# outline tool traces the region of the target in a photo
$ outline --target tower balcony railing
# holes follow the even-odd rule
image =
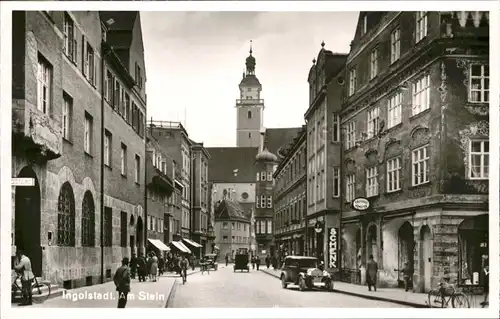
[[[237,99],[236,102],[238,104],[263,104],[264,102],[264,100],[262,99]]]

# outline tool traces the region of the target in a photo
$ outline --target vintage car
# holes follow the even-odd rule
[[[212,269],[216,270],[218,269],[217,258],[218,257],[217,255],[212,253],[213,254],[205,254],[204,258],[203,259],[203,263],[208,269]]]
[[[320,287],[332,292],[334,286],[333,279],[327,271],[319,269],[319,263],[317,258],[304,256],[287,256],[284,260],[280,276],[282,287],[287,288],[288,284],[298,285],[300,291],[304,291],[306,288],[311,289],[315,287]]]

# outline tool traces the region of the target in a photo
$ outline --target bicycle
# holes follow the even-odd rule
[[[47,300],[51,293],[51,287],[49,282],[43,282],[39,283],[36,277],[35,278],[31,285],[32,292],[32,296],[36,296],[36,300],[40,302]],[[26,298],[23,291],[21,281],[21,275],[18,273],[15,279],[11,286],[11,297],[13,301],[16,296],[17,291],[21,291],[21,297]]]
[[[470,304],[469,299],[465,293],[461,292],[457,292],[454,287],[446,288],[452,290],[452,292],[447,294],[443,294],[442,289],[442,283],[440,283],[438,289],[431,289],[428,294],[428,303],[430,308],[447,308],[451,300],[451,304],[453,308],[470,308]]]

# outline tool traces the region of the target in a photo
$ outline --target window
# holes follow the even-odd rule
[[[126,145],[122,143],[121,146],[121,174],[122,176],[126,176],[127,174],[127,149]]]
[[[77,42],[75,38],[74,23],[68,13],[64,13],[64,24],[63,28],[64,38],[64,53],[71,61],[76,62],[77,56],[76,58],[77,52]]]
[[[232,230],[235,230],[235,224],[236,223],[232,222],[231,227]]]
[[[335,142],[339,142],[340,140],[340,118],[338,114],[334,114],[333,116],[332,135],[332,141]]]
[[[248,133],[248,138],[251,139],[251,132]]]
[[[387,192],[392,192],[397,191],[401,189],[400,177],[401,169],[401,161],[399,157],[397,157],[387,161]]]
[[[420,42],[421,40],[427,36],[427,12],[425,11],[420,11],[416,12],[416,43]]]
[[[128,93],[126,92],[125,91],[124,100],[124,105],[125,103],[124,109],[125,107],[123,116],[126,122],[129,123],[130,123],[130,97]]]
[[[121,247],[127,247],[127,212],[123,211],[121,211],[120,214],[121,238]]]
[[[48,114],[50,110],[51,106],[52,92],[52,67],[49,62],[39,55],[38,59],[37,82],[37,109],[43,113]]]
[[[256,175],[256,181],[260,181],[260,174],[259,171]]]
[[[107,130],[105,130],[104,149],[105,154],[104,159],[104,164],[108,166],[109,168],[111,165],[111,160],[112,138],[112,134]]]
[[[355,174],[351,174],[346,176],[346,200],[347,202],[351,202],[355,197],[355,185],[356,183],[355,178]]]
[[[256,198],[256,208],[260,208],[260,201],[258,195]]]
[[[267,172],[267,181],[273,181],[273,176],[272,178],[273,173],[271,172]]]
[[[225,229],[228,229],[228,222],[223,222],[223,227],[221,228]]]
[[[272,196],[268,196],[267,199],[267,208],[272,208]]]
[[[393,30],[391,34],[391,64],[398,60],[400,57],[400,29],[398,28],[394,30]]]
[[[113,104],[114,80],[112,73],[109,71],[107,71],[107,74],[105,82],[105,97],[107,101],[111,104]]]
[[[356,69],[354,68],[349,71],[349,96],[353,95],[355,93],[356,89]]]
[[[489,140],[470,140],[469,171],[469,179],[488,179],[489,175]]]
[[[63,92],[63,103],[62,118],[62,122],[63,138],[69,141],[71,140],[72,113],[73,101],[71,97],[65,92]]]
[[[388,99],[388,128],[391,128],[401,123],[402,119],[402,110],[401,106],[402,102],[402,95],[401,93],[397,93]]]
[[[265,195],[261,195],[261,208],[266,208],[266,197]]]
[[[135,155],[135,183],[138,183],[139,185],[140,175],[140,157],[137,155]]]
[[[93,48],[87,43],[86,63],[85,64],[87,77],[92,85],[95,85],[95,79],[96,81],[95,72],[95,57]]]
[[[266,181],[266,172],[261,172],[261,181]]]
[[[379,126],[379,107],[377,106],[368,111],[367,135],[368,138],[372,138],[378,134]]]
[[[87,154],[91,155],[92,150],[93,130],[93,118],[86,111],[85,113],[85,117],[84,138],[84,150]]]
[[[118,108],[119,110],[121,89],[120,82],[117,80],[115,80],[114,95],[113,102],[112,107],[113,105],[113,109]]]
[[[378,195],[378,171],[377,166],[366,169],[366,197],[370,197]]]
[[[355,123],[356,122],[352,121],[347,124],[346,141],[346,149],[349,149],[355,146]]]
[[[413,102],[412,115],[416,115],[430,108],[430,89],[429,85],[430,81],[430,76],[427,74],[418,79],[413,85]]]
[[[489,103],[489,66],[487,65],[472,64],[470,67],[469,92],[469,102],[478,103]]]
[[[61,187],[58,199],[58,215],[57,244],[60,246],[66,246],[75,247],[75,202],[73,190],[69,182],[65,182]]]
[[[412,185],[415,186],[423,184],[429,182],[428,169],[429,160],[428,151],[428,145],[416,149],[412,151],[412,174],[413,178],[412,181]]]
[[[112,208],[110,207],[105,207],[104,212],[104,221],[103,225],[104,233],[103,242],[103,246],[107,247],[111,247],[112,245],[112,240],[113,236],[112,229]]]
[[[95,247],[95,207],[93,197],[91,191],[86,191],[82,203],[82,247]]]
[[[267,222],[267,233],[271,234],[273,233],[272,228],[272,222],[273,221],[269,220]]]
[[[374,48],[371,53],[371,57],[370,62],[371,60],[370,67],[371,65],[370,72],[370,78],[372,79],[376,77],[378,73],[378,48]]]
[[[336,167],[334,168],[333,169],[333,197],[338,198],[340,195],[340,168]]]
[[[223,241],[226,242],[228,241],[228,236],[223,236]]]
[[[143,82],[142,79],[142,75],[140,66],[136,63],[135,66],[135,78],[134,76],[135,81],[138,86],[138,87],[142,89]]]
[[[367,16],[365,13],[365,16],[363,18],[363,24],[362,35],[366,34],[367,32]]]
[[[251,119],[252,117],[252,112],[250,111],[248,111],[247,115],[248,119]]]

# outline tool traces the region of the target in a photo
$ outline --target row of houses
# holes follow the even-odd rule
[[[112,273],[120,265],[122,258],[155,250],[159,253],[167,249],[200,255],[211,250],[214,235],[208,205],[208,161],[210,156],[202,144],[192,141],[181,123],[146,121],[147,106],[145,60],[139,12],[55,11],[18,11],[13,13],[12,164],[13,176],[35,182],[12,188],[12,257],[20,246],[31,259],[35,274],[67,289],[111,280]]]
[[[364,283],[364,266],[371,254],[379,265],[379,280],[382,286],[402,287],[402,275],[399,271],[407,261],[414,268],[412,280],[414,291],[427,291],[436,285],[447,272],[458,285],[475,285],[480,271],[488,256],[489,94],[489,16],[487,12],[420,12],[361,12],[349,53],[341,54],[326,50],[324,42],[309,72],[308,79],[310,101],[304,116],[306,124],[290,145],[275,172],[274,219],[274,239],[280,253],[317,256],[345,282]]]

